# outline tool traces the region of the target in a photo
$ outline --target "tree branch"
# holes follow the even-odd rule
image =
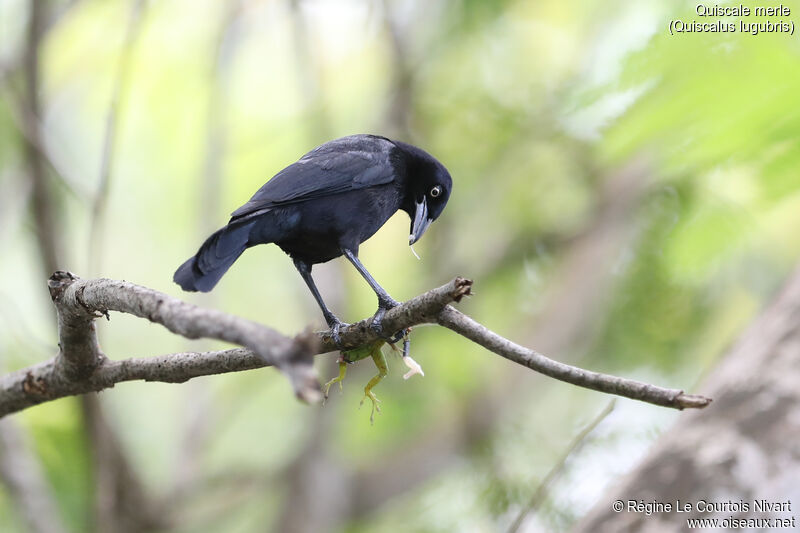
[[[104,279],[83,280],[67,272],[58,271],[49,280],[51,295],[58,311],[60,347],[59,355],[49,361],[0,377],[0,417],[46,401],[109,388],[120,382],[133,380],[181,382],[200,376],[275,366],[287,375],[299,398],[312,403],[320,398],[319,384],[313,371],[311,355],[337,350],[329,332],[318,332],[316,337],[305,333],[292,339],[260,324],[215,310],[200,308],[151,289],[123,281]],[[555,361],[503,338],[449,305],[470,294],[472,281],[462,278],[456,278],[447,284],[424,293],[387,312],[383,320],[384,331],[396,331],[426,323],[437,323],[510,360],[553,378],[586,388],[676,409],[706,407],[711,399],[619,377],[589,371]],[[247,347],[199,354],[191,352],[113,361],[106,358],[97,344],[93,320],[110,312],[118,311],[145,318],[187,338],[214,338]],[[342,329],[340,333],[343,349],[351,349],[379,339],[368,318]]]
[[[690,408],[703,408],[710,403],[711,399],[702,396],[685,394],[682,390],[664,388],[633,380],[586,370],[550,359],[535,351],[518,345],[504,338],[448,305],[438,316],[438,323],[473,341],[491,351],[507,359],[545,375],[577,386],[646,402],[661,406],[679,409]]]

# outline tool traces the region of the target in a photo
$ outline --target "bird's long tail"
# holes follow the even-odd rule
[[[208,292],[216,285],[224,274],[245,250],[248,246],[250,231],[255,223],[251,221],[234,221],[227,226],[213,233],[202,245],[196,255],[187,260],[178,268],[173,277],[174,282],[181,286],[185,291],[195,291]]]

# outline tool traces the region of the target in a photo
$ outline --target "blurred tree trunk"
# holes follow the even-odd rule
[[[30,436],[15,419],[7,418],[0,421],[0,480],[7,490],[15,511],[23,521],[30,533],[63,533],[67,531],[62,523],[56,500],[38,458],[34,452]]]
[[[800,321],[800,267],[775,300],[753,323],[721,361],[699,392],[714,398],[714,404],[701,411],[685,412],[674,427],[661,437],[647,458],[617,486],[610,490],[587,516],[576,526],[575,531],[645,531],[652,532],[685,530],[687,518],[766,518],[770,516],[754,511],[754,500],[800,504],[800,392]],[[676,499],[685,502],[748,502],[749,512],[695,512],[678,514],[675,510]],[[648,515],[627,511],[627,500],[673,504],[673,512]],[[622,499],[626,509],[619,513],[612,511],[612,503]],[[771,517],[788,518],[798,511],[794,508],[789,512],[778,512]]]
[[[41,99],[41,48],[51,7],[50,3],[39,0],[31,0],[24,55],[24,68],[26,97],[24,115],[28,137],[24,146],[27,166],[27,176],[32,183],[31,208],[40,263],[46,277],[66,264],[63,243],[68,240],[63,233],[65,221],[58,190],[54,187],[53,176],[47,171],[46,162],[38,147],[45,146],[41,125],[45,104]],[[146,497],[144,487],[138,479],[112,426],[103,413],[98,395],[90,394],[80,397],[81,409],[94,482],[94,507],[92,511],[91,529],[97,531],[147,531],[156,529],[161,523]]]
[[[44,2],[30,1],[22,65],[27,95],[23,110],[24,120],[33,126],[27,129],[30,137],[24,145],[26,176],[32,184],[31,209],[36,220],[36,236],[40,245],[41,261],[45,272],[51,272],[58,263],[58,243],[54,214],[58,207],[48,202],[52,185],[37,151],[37,143],[42,143],[42,136],[37,124],[40,115],[39,80],[40,76],[38,50],[47,16],[47,6]],[[3,420],[0,424],[0,480],[6,488],[15,508],[29,530],[34,533],[60,533],[65,531],[55,498],[35,451],[32,440],[26,429],[15,420]]]
[[[59,234],[57,220],[60,214],[60,206],[57,202],[52,180],[46,171],[45,164],[37,147],[44,145],[43,134],[40,127],[42,116],[42,106],[40,96],[40,65],[39,52],[46,20],[48,16],[48,6],[46,2],[32,0],[29,4],[30,9],[26,37],[27,41],[24,50],[24,69],[26,96],[24,118],[29,138],[24,146],[28,177],[32,184],[31,210],[35,220],[35,230],[45,279],[59,267],[61,238]]]

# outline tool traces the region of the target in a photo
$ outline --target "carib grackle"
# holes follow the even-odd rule
[[[275,243],[290,256],[320,307],[336,344],[340,344],[338,329],[344,325],[326,306],[311,276],[312,265],[344,255],[362,275],[378,297],[378,309],[373,318],[372,327],[381,334],[381,321],[386,311],[398,305],[370,274],[358,258],[359,245],[370,237],[400,208],[411,217],[409,244],[416,242],[444,209],[451,193],[452,183],[449,173],[441,163],[420,148],[401,142],[374,135],[353,135],[328,142],[314,149],[281,171],[259,189],[248,202],[234,212],[228,224],[208,237],[197,253],[178,268],[172,279],[185,290],[209,292],[246,248],[260,244]]]

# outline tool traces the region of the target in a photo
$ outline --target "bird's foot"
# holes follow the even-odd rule
[[[349,324],[343,322],[336,317],[332,315],[330,317],[326,317],[326,320],[330,329],[330,335],[337,349],[341,351],[343,347],[340,335],[339,333],[341,328],[349,326]]]
[[[360,403],[359,407],[363,406],[364,401],[368,398],[372,401],[372,408],[370,416],[370,425],[374,424],[374,416],[375,412],[380,413],[380,400],[376,396],[370,389],[372,388],[368,386],[365,390],[365,394]]]
[[[383,328],[382,321],[387,311],[401,304],[388,296],[387,298],[379,300],[379,306],[371,321],[370,328],[376,333],[389,342],[394,343],[403,337],[403,333],[399,332],[391,335],[385,335],[383,332]]]
[[[394,345],[402,339],[406,339],[404,342],[404,353],[405,351],[405,347],[408,342],[408,335],[410,334],[411,328],[406,328],[395,333],[391,338],[387,338],[386,340],[394,349]]]
[[[391,336],[383,337],[385,342],[390,346],[392,350],[399,353],[405,357],[409,352],[410,341],[409,338],[412,328],[410,327],[398,331]],[[403,349],[402,351],[395,345],[403,339]]]

